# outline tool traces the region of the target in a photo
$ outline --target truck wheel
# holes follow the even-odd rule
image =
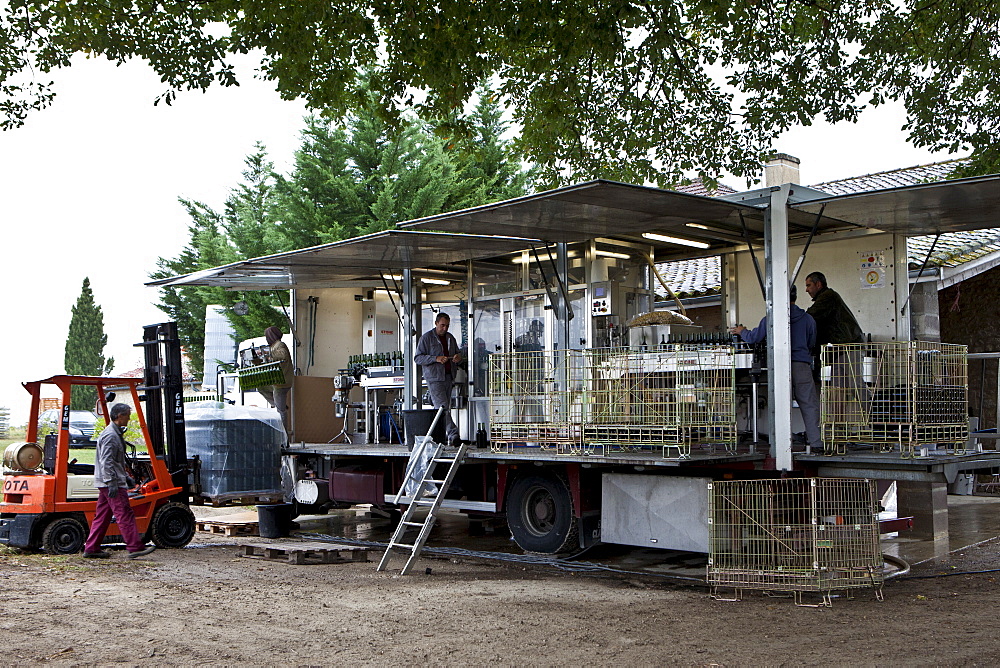
[[[80,521],[73,517],[60,517],[49,523],[43,531],[41,546],[46,553],[56,555],[76,554],[82,551],[88,532],[87,527]]]
[[[164,505],[157,510],[152,518],[150,534],[154,545],[161,548],[181,548],[188,544],[193,537],[195,529],[195,519],[193,513],[187,505],[177,502],[171,502]]]
[[[507,499],[507,520],[512,536],[518,545],[526,551],[548,554],[579,552],[578,523],[573,511],[571,494],[566,484],[562,479],[552,476],[531,475],[517,479],[511,487]]]

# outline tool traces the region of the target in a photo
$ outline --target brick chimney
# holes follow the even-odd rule
[[[777,186],[787,183],[798,184],[800,180],[799,170],[800,160],[793,156],[783,153],[777,153],[765,164],[764,175],[765,187]]]

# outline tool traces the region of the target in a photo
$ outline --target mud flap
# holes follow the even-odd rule
[[[579,539],[581,549],[586,549],[601,542],[601,514],[600,510],[586,511],[579,519]]]

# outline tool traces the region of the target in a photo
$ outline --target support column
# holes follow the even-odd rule
[[[415,337],[421,333],[415,330],[418,324],[420,311],[419,296],[414,290],[414,283],[411,270],[407,268],[403,270],[403,292],[402,296],[403,328],[404,385],[403,408],[407,410],[414,409],[419,402],[418,396],[419,382],[416,365],[414,361],[415,349]]]
[[[765,218],[764,242],[765,246],[765,266],[764,273],[767,322],[768,400],[770,450],[777,469],[785,471],[792,469],[791,426],[791,352],[789,310],[788,231],[787,204],[791,185],[785,184],[771,189],[769,203]]]
[[[914,537],[937,540],[948,539],[947,482],[897,481],[897,512],[899,517],[913,516],[913,528],[909,533]]]
[[[908,268],[909,262],[905,235],[893,234],[893,273],[895,341],[906,341],[911,339],[911,319],[909,315],[912,311],[912,303],[908,303],[909,293],[909,277]]]
[[[570,349],[569,305],[566,300],[566,295],[564,291],[568,291],[568,252],[566,243],[556,243],[557,253],[556,263],[558,280],[557,293],[557,304],[553,304],[556,314],[558,325],[557,335],[558,339],[555,345],[555,349]]]

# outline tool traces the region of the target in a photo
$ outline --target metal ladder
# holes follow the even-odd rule
[[[462,444],[455,450],[442,444],[435,443],[432,438],[434,428],[446,409],[442,407],[438,411],[427,433],[418,446],[413,450],[400,488],[394,499],[397,504],[406,497],[405,489],[418,462],[422,460],[425,448],[434,447],[433,455],[409,499],[408,506],[395,530],[376,571],[386,571],[393,548],[409,549],[410,554],[400,573],[402,576],[409,573],[423,548],[437,519],[437,514],[443,500],[465,455],[468,445]],[[419,532],[413,543],[404,543],[403,539],[407,529],[419,527]],[[447,464],[447,474],[442,478],[434,478],[434,471],[439,465]],[[427,514],[423,521],[414,521],[415,511],[420,508],[427,508]]]

